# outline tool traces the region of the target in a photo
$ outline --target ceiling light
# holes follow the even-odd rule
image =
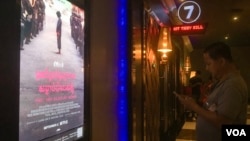
[[[238,19],[238,16],[234,16],[233,19],[235,21],[239,20]]]
[[[227,36],[224,37],[225,40],[228,40],[229,38],[228,34]]]

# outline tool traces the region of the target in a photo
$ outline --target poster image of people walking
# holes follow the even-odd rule
[[[21,12],[20,53],[20,82],[19,135],[19,141],[26,141],[31,139],[35,141],[62,140],[75,140],[83,137],[84,121],[84,74],[83,70],[84,66],[83,60],[84,42],[84,34],[83,30],[84,26],[84,10],[66,0],[21,0]]]

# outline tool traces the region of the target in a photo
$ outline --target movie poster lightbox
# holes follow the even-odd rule
[[[20,92],[19,125],[19,141],[38,141],[42,140],[47,141],[67,141],[76,140],[84,137],[84,62],[84,58],[83,53],[84,49],[84,10],[66,0],[21,0],[21,27],[20,68]]]

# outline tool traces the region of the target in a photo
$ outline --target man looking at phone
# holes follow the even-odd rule
[[[230,49],[230,47],[225,44],[221,42],[217,42],[205,48],[203,55],[204,61],[206,66],[206,70],[211,73],[211,74],[217,81],[213,89],[209,95],[204,107],[199,106],[193,99],[180,94],[176,94],[181,103],[187,108],[194,111],[198,114],[198,118],[196,122],[196,135],[197,141],[221,141],[221,126],[224,124],[246,124],[247,114],[248,94],[248,90],[245,82],[237,69],[234,64]]]

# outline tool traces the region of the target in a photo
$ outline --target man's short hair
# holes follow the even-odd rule
[[[226,44],[222,42],[216,42],[208,46],[204,49],[203,53],[208,53],[209,56],[214,60],[216,60],[220,58],[223,58],[230,62],[233,62],[233,59],[231,53],[230,47]]]

